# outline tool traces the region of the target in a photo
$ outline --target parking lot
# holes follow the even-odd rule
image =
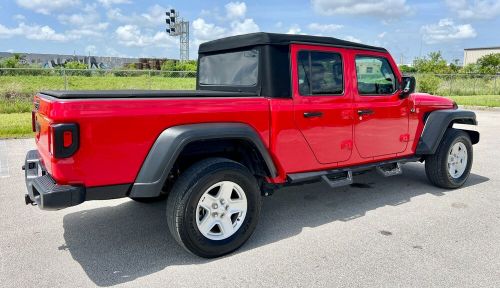
[[[0,287],[107,287],[111,286],[144,287],[316,287],[354,286],[425,287],[500,287],[500,111],[477,111],[481,141],[476,145],[472,173],[464,188],[453,190],[440,189],[428,184],[422,163],[404,164],[404,175],[384,178],[373,172],[356,177],[354,185],[333,190],[321,183],[285,188],[264,199],[261,220],[255,233],[241,249],[223,258],[209,260],[190,255],[178,245],[169,234],[165,217],[165,202],[144,205],[127,199],[87,202],[78,206],[55,212],[44,211],[24,204],[25,184],[21,167],[27,150],[35,148],[33,140],[0,140]]]

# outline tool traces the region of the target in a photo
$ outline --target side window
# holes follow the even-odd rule
[[[373,56],[356,56],[356,65],[357,79],[358,93],[361,95],[389,95],[394,93],[397,89],[397,80],[395,74],[394,74],[390,64],[386,58]]]
[[[308,51],[300,51],[298,54],[298,63],[299,91],[300,95],[339,95],[343,94],[344,87],[343,80],[343,68],[341,55],[337,53]]]

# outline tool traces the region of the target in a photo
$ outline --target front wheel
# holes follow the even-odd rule
[[[231,160],[223,158],[211,158],[199,162],[187,169],[179,178],[174,185],[167,201],[167,220],[170,232],[179,244],[193,254],[207,258],[219,257],[237,249],[246,242],[255,229],[259,217],[261,206],[261,196],[256,179],[245,166]]]
[[[471,141],[469,135],[464,131],[451,128],[446,131],[446,132],[435,154],[427,157],[425,161],[425,168],[426,174],[431,183],[439,187],[451,189],[461,187],[469,177],[473,159],[473,150]]]

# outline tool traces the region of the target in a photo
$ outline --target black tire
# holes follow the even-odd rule
[[[256,179],[246,167],[237,162],[223,158],[209,158],[193,165],[181,174],[172,188],[167,201],[167,219],[169,230],[178,243],[188,251],[201,257],[210,258],[222,256],[236,250],[246,242],[256,228],[261,208],[261,194]],[[244,191],[247,201],[247,210],[246,215],[239,229],[231,236],[222,240],[212,240],[204,236],[200,231],[196,223],[198,201],[208,188],[222,181],[231,181],[239,185]]]
[[[427,156],[425,160],[425,169],[427,177],[432,184],[441,188],[452,189],[461,187],[469,177],[473,161],[473,147],[468,133],[457,129],[449,128],[445,133],[441,142],[437,149],[435,154]],[[448,156],[452,147],[459,142],[463,143],[467,151],[467,162],[466,167],[461,176],[457,178],[453,178],[450,173],[448,167]]]

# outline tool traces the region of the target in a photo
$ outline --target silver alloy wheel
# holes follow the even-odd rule
[[[233,235],[240,227],[244,221],[247,210],[247,200],[243,189],[237,184],[231,181],[221,181],[208,188],[201,197],[198,203],[196,212],[196,221],[198,229],[204,236],[211,240],[223,240]]]
[[[463,174],[467,167],[468,155],[466,145],[460,142],[456,142],[450,149],[447,161],[448,170],[451,177],[455,179],[460,178]]]

